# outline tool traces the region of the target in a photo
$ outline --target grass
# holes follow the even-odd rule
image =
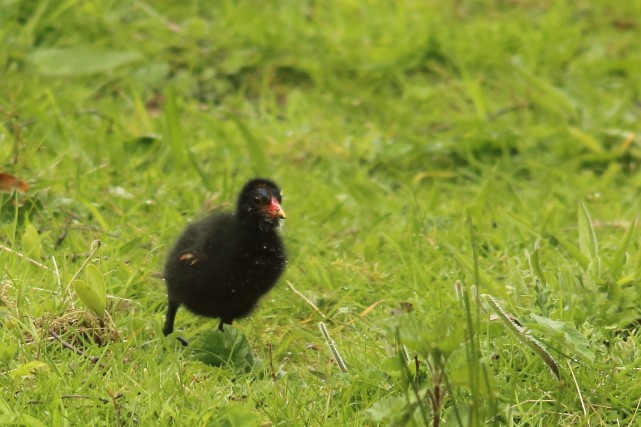
[[[0,251],[1,304],[0,309],[0,424],[33,426],[112,425],[464,425],[636,425],[641,399],[638,320],[641,316],[641,247],[636,222],[641,176],[640,2],[572,1],[457,2],[373,1],[188,2],[64,1],[23,2],[0,1],[0,170],[29,182],[28,192],[0,192],[0,228],[4,250]],[[176,327],[195,344],[186,349],[160,333],[165,307],[164,285],[157,277],[169,246],[187,222],[214,210],[231,208],[242,181],[256,175],[270,176],[282,186],[288,219],[283,230],[290,258],[287,274],[251,317],[235,324],[236,334],[225,342],[242,350],[242,358],[215,367],[201,361],[193,349],[208,346],[217,323],[180,311]],[[89,256],[94,239],[103,244],[89,261],[100,269],[106,285],[109,338],[99,344],[83,334],[83,326],[95,322],[74,291],[72,278]],[[49,330],[72,318],[57,340]],[[550,372],[546,354],[558,364],[560,380]]]

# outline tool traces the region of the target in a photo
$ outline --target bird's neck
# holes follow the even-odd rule
[[[278,227],[278,223],[275,223],[263,220],[257,220],[253,218],[246,218],[238,217],[242,229],[251,234],[265,234],[265,235],[273,233]]]

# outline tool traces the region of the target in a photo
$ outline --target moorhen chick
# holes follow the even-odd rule
[[[244,185],[239,195],[235,213],[215,213],[189,225],[182,234],[167,258],[164,269],[164,276],[168,292],[168,309],[163,332],[165,336],[173,332],[176,312],[181,305],[197,315],[220,318],[219,330],[223,331],[223,325],[245,316],[251,312],[260,298],[272,288],[286,267],[286,254],[278,230],[280,223],[286,216],[280,204],[282,199],[280,190],[273,181],[266,179],[252,179]],[[187,341],[179,339],[186,346]]]

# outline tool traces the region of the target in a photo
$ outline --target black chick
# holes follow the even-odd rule
[[[251,312],[260,298],[272,288],[286,267],[286,256],[282,241],[277,231],[281,221],[286,216],[280,204],[282,199],[280,190],[274,182],[266,179],[253,179],[246,183],[239,195],[235,214],[219,213],[211,215],[188,226],[178,240],[165,262],[164,275],[168,291],[168,310],[163,332],[165,336],[173,332],[176,312],[181,304],[193,313],[203,316],[220,318],[219,330],[223,331],[223,325],[245,316]]]

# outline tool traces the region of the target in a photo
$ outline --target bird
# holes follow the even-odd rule
[[[224,332],[224,325],[231,325],[234,320],[248,316],[255,307],[259,299],[275,285],[287,266],[285,247],[279,232],[280,225],[286,214],[281,206],[282,200],[281,190],[271,179],[255,178],[245,183],[238,196],[235,213],[214,213],[187,226],[167,256],[163,275],[167,286],[168,306],[163,332],[164,337],[172,333],[178,308],[183,306],[193,313],[201,316],[220,319],[218,329]],[[188,341],[178,338],[184,346]]]

